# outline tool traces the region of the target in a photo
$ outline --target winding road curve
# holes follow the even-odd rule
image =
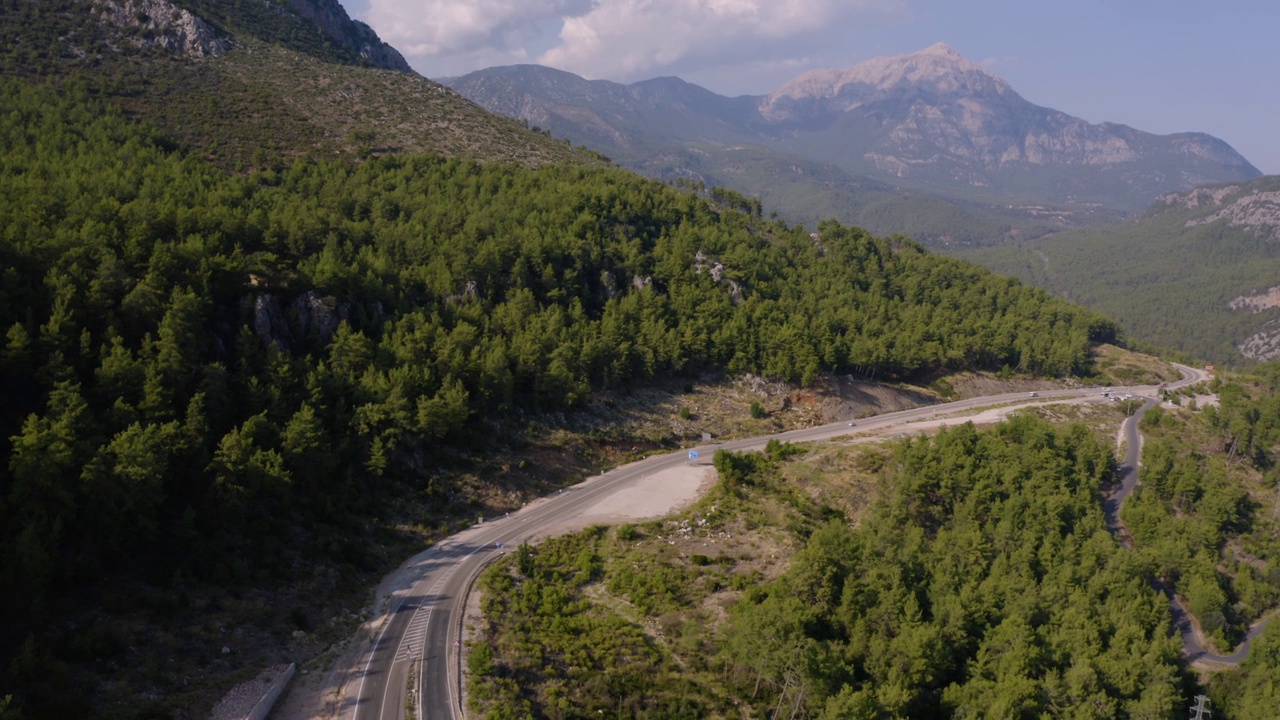
[[[1171,584],[1162,579],[1154,582],[1154,587],[1168,598],[1173,624],[1180,634],[1183,646],[1183,653],[1189,660],[1231,667],[1238,666],[1248,655],[1252,642],[1277,615],[1274,611],[1252,625],[1239,646],[1230,655],[1218,655],[1208,650],[1196,628],[1191,613],[1176,595]],[[1119,516],[1124,502],[1132,493],[1138,482],[1138,470],[1142,439],[1138,426],[1145,412],[1156,404],[1156,399],[1144,397],[1144,403],[1124,424],[1123,431],[1127,446],[1127,452],[1120,466],[1121,477],[1119,485],[1104,501],[1104,511],[1108,528],[1126,548],[1132,548],[1132,538]],[[1184,374],[1184,381],[1178,385],[1186,384],[1186,368],[1179,366]]]
[[[687,449],[622,466],[537,501],[510,515],[480,523],[451,537],[414,558],[406,568],[417,578],[389,597],[389,611],[382,615],[372,643],[359,652],[354,679],[350,680],[339,712],[344,720],[457,720],[462,718],[460,648],[467,589],[484,566],[511,546],[548,535],[615,493],[641,484],[645,477],[691,461]],[[889,413],[859,420],[856,432],[884,431],[925,421],[957,417],[991,406],[1023,405],[1098,395],[1097,389],[1043,390],[1034,399],[1022,392],[983,397]],[[697,448],[701,457],[693,462],[707,463],[716,449],[740,451],[762,448],[769,440],[799,442],[821,440],[851,434],[847,421],[777,434],[729,441]],[[1125,431],[1131,433],[1123,485],[1106,503],[1115,503],[1114,516],[1136,482],[1137,453],[1141,442],[1136,431],[1138,414],[1131,420]],[[1224,663],[1237,662],[1249,650],[1247,642],[1229,658],[1210,655],[1197,645],[1186,645],[1189,657]],[[1208,375],[1202,371],[1177,364],[1183,378],[1167,387],[1175,388],[1199,382]],[[1187,644],[1189,623],[1175,601],[1175,618]],[[1116,388],[1117,393],[1155,394],[1155,386]]]

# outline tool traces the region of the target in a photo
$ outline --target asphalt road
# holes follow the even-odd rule
[[[1175,593],[1171,584],[1163,580],[1158,580],[1152,585],[1167,597],[1174,626],[1180,634],[1185,656],[1192,660],[1231,666],[1237,666],[1246,658],[1250,650],[1252,640],[1257,637],[1276,616],[1274,612],[1252,625],[1241,643],[1228,655],[1218,655],[1205,648],[1194,628],[1191,614]],[[1132,539],[1119,517],[1123,503],[1132,493],[1137,484],[1139,461],[1142,439],[1137,428],[1145,412],[1157,403],[1154,399],[1144,398],[1144,404],[1126,422],[1123,429],[1127,444],[1126,455],[1120,466],[1121,483],[1104,501],[1104,510],[1108,527],[1127,549],[1132,547]]]
[[[419,720],[452,720],[465,717],[461,705],[460,640],[467,588],[486,563],[511,547],[546,534],[546,529],[565,524],[602,500],[656,472],[690,462],[687,449],[628,464],[534,502],[514,514],[485,521],[449,538],[423,555],[417,569],[420,576],[408,593],[399,597],[385,616],[375,643],[358,658],[364,664],[350,710],[352,720],[399,720],[413,716]],[[912,409],[858,420],[856,428],[840,422],[767,436],[734,440],[698,447],[699,462],[708,462],[716,449],[740,451],[761,448],[771,439],[794,442],[822,440],[853,433],[886,429],[954,415],[962,422],[964,413],[995,405],[1024,404],[1099,395],[1098,388],[1040,391],[1034,399],[1022,391]],[[1184,379],[1169,385],[1170,389],[1197,382],[1208,376],[1206,372],[1178,365]],[[1155,394],[1155,386],[1115,388],[1115,393]]]

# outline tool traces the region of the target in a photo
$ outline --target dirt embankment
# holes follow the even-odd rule
[[[795,391],[792,395],[795,405],[815,404],[822,423],[872,416],[940,402],[941,398],[935,393],[923,388],[890,385],[871,381],[858,380],[848,376],[827,376],[822,378],[810,389]]]

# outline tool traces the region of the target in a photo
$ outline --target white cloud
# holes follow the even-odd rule
[[[1012,56],[1004,56],[1002,57],[989,57],[979,60],[978,63],[991,72],[996,73],[1002,69],[1018,66],[1019,58]]]
[[[365,21],[375,28],[381,37],[407,56],[430,58],[489,51],[520,53],[533,40],[530,36],[548,23],[558,26],[560,18],[590,12],[592,0],[368,0],[369,9]]]
[[[826,32],[842,23],[852,23],[858,16],[894,8],[897,0],[601,0],[589,13],[565,19],[557,44],[539,57],[542,63],[590,77],[629,79],[675,69],[686,72],[712,65],[785,59],[785,54],[795,49],[795,41]]]
[[[685,74],[754,63],[792,63],[810,53],[813,41],[820,35],[828,42],[838,42],[842,30],[858,29],[867,18],[899,12],[907,0],[368,0],[369,11],[364,19],[378,31],[382,38],[400,50],[415,68],[429,75],[452,75],[492,65],[534,61],[589,77],[628,81],[660,74]]]

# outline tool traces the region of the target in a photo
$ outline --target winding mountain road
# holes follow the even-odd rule
[[[1273,612],[1252,625],[1239,646],[1230,655],[1218,655],[1206,649],[1192,615],[1167,581],[1160,579],[1152,584],[1168,598],[1173,622],[1181,637],[1184,654],[1190,661],[1237,667],[1247,656],[1252,642],[1277,615]],[[1123,432],[1127,445],[1127,452],[1119,468],[1121,475],[1119,486],[1104,500],[1104,511],[1108,528],[1126,548],[1132,548],[1132,538],[1119,516],[1124,502],[1132,493],[1138,482],[1138,471],[1142,440],[1138,427],[1143,415],[1156,404],[1156,399],[1145,397],[1143,405],[1124,423]]]
[[[1025,405],[1100,395],[1098,389],[1043,390],[1033,397],[1024,392],[989,396],[889,413],[859,420],[853,431],[845,421],[766,436],[734,440],[697,448],[698,459],[692,460],[688,450],[652,457],[607,472],[535,502],[512,514],[475,525],[415,557],[406,569],[417,578],[389,598],[389,606],[371,644],[359,653],[356,677],[348,682],[340,709],[341,717],[353,720],[455,720],[466,716],[462,706],[460,652],[467,588],[484,566],[511,546],[558,532],[605,498],[643,483],[646,477],[689,462],[708,464],[716,449],[740,451],[761,448],[770,440],[797,442],[822,440],[854,433],[886,432],[902,427],[909,432],[911,424],[953,418],[962,422],[967,414],[994,406]],[[1130,456],[1125,459],[1127,490],[1116,498],[1115,514],[1136,481],[1137,447],[1136,417],[1130,420]],[[1168,386],[1175,388],[1199,382],[1208,375],[1204,371],[1177,365],[1184,378]],[[1116,388],[1116,393],[1155,394],[1155,386]],[[1233,656],[1221,659],[1205,654],[1203,658],[1228,663]]]

